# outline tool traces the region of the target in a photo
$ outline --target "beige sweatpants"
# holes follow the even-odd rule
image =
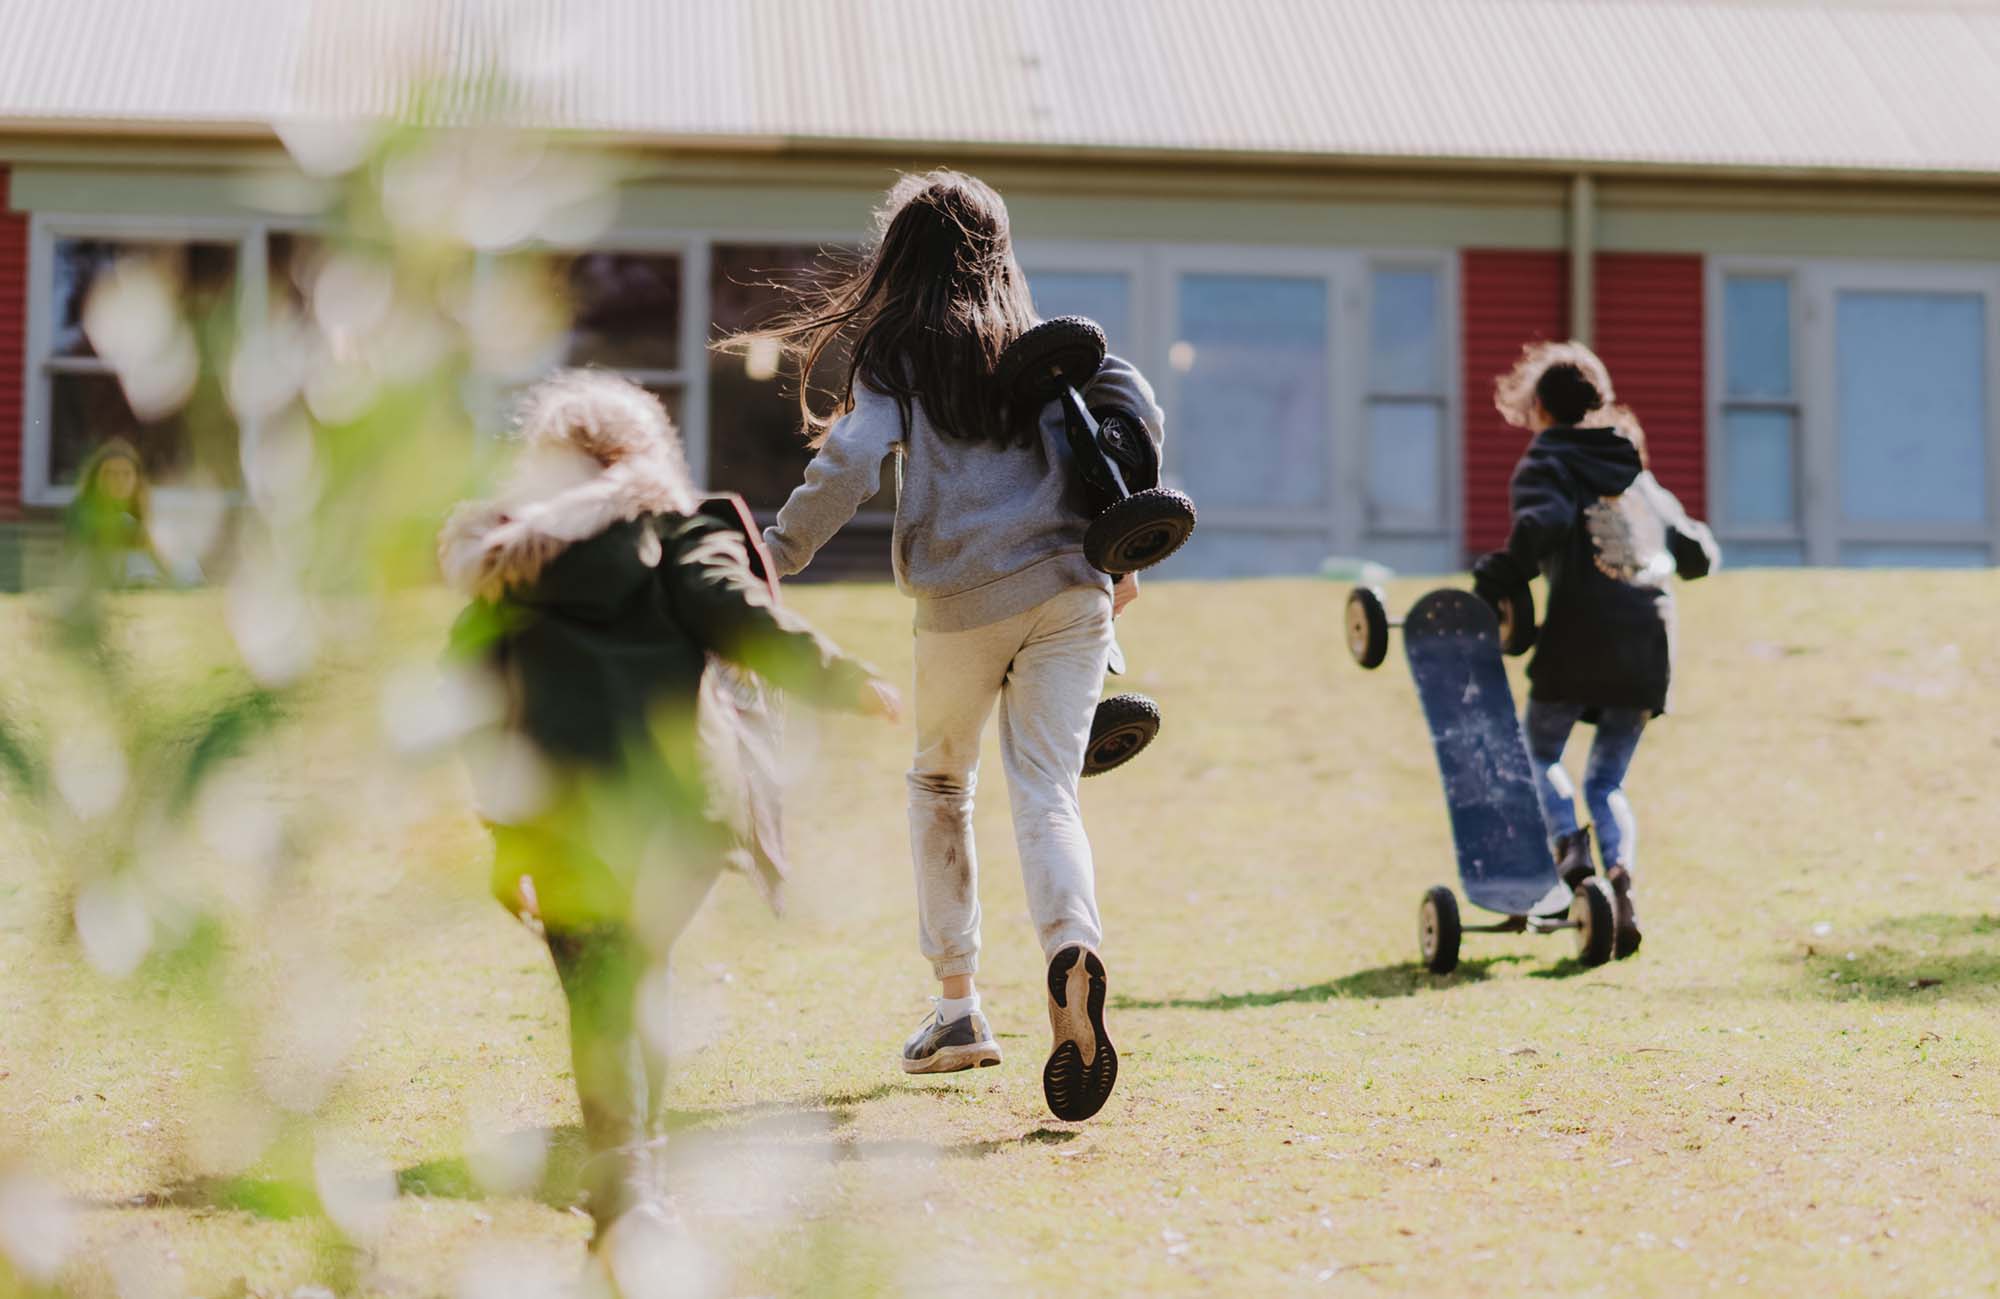
[[[980,944],[980,910],[971,819],[982,733],[997,700],[1000,712],[1000,742],[1030,914],[1046,956],[1074,942],[1097,947],[1101,941],[1092,856],[1080,815],[1078,785],[1091,722],[1101,690],[1113,633],[1110,597],[1099,588],[1074,587],[1017,616],[964,632],[916,632],[914,708],[918,747],[908,779],[912,849],[918,898],[920,948],[940,978],[975,972]]]

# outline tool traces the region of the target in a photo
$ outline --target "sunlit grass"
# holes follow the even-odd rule
[[[1150,587],[1123,630],[1135,677],[1168,714],[1159,744],[1129,769],[1087,785],[1123,1074],[1105,1115],[1075,1128],[1048,1117],[1038,1091],[1046,1021],[996,761],[979,808],[987,942],[981,981],[1006,1064],[953,1080],[905,1081],[892,1059],[932,988],[915,949],[902,789],[908,734],[844,719],[799,719],[792,915],[773,921],[741,882],[727,881],[677,956],[674,1176],[726,1294],[1185,1292],[1980,1294],[2000,1285],[1991,1153],[1999,1136],[2000,848],[1991,777],[2000,766],[2000,579],[1992,575],[1737,574],[1686,589],[1679,709],[1646,740],[1634,773],[1647,944],[1635,962],[1581,971],[1563,938],[1468,936],[1461,972],[1438,979],[1415,966],[1415,908],[1423,887],[1454,878],[1433,761],[1401,659],[1370,676],[1346,660],[1337,587],[1311,581]],[[330,660],[303,690],[282,744],[245,773],[256,800],[313,807],[301,855],[260,896],[111,984],[81,960],[15,800],[0,854],[0,1147],[87,1205],[61,1284],[82,1294],[528,1293],[576,1268],[588,1226],[567,1209],[578,1150],[556,981],[536,943],[482,895],[486,846],[454,767],[384,765],[376,690],[384,663],[435,649],[449,602],[416,594],[395,607],[388,647]],[[797,590],[797,605],[895,675],[908,669],[908,607],[886,588]],[[124,597],[117,638],[155,648],[220,636],[215,595]],[[0,686],[15,703],[60,695],[62,671],[26,646],[26,602],[0,604]],[[328,1040],[339,1051],[323,1104],[290,1112],[268,1098],[292,1054]],[[541,1162],[513,1195],[482,1191],[482,1153],[508,1134],[530,1133]],[[377,1221],[315,1152],[361,1151],[397,1190]],[[175,669],[213,656],[135,654],[176,709],[229,684]],[[266,1016],[302,1003],[328,1010],[305,1027]]]

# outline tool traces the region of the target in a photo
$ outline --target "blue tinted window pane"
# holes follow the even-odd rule
[[[1174,416],[1173,453],[1187,490],[1200,504],[1224,507],[1312,507],[1326,503],[1329,465],[1327,285],[1322,279],[1198,274],[1181,278],[1178,335],[1169,356],[1181,376]]]
[[[1372,275],[1371,312],[1371,387],[1378,392],[1408,394],[1439,392],[1441,385],[1441,338],[1438,276],[1429,270],[1378,270]]]
[[[1987,566],[1990,556],[1987,547],[1978,545],[1939,545],[1856,543],[1842,546],[1840,552],[1841,562],[1846,565],[1865,567],[1950,568]]]
[[[1129,359],[1133,350],[1130,278],[1123,273],[1108,273],[1029,270],[1028,275],[1031,293],[1037,313],[1045,319],[1066,315],[1082,315],[1095,321],[1105,330],[1110,350]]]
[[[1794,416],[1787,411],[1733,410],[1724,414],[1725,517],[1730,524],[1792,524],[1796,522],[1796,498]]]
[[[1790,281],[1776,277],[1729,277],[1724,285],[1727,394],[1733,397],[1789,398],[1793,392]]]
[[[1981,523],[1987,519],[1987,413],[1985,375],[1985,303],[1979,295],[1849,291],[1838,294],[1836,330],[1840,495],[1844,517],[1852,521]]]
[[[1442,410],[1438,403],[1425,401],[1379,401],[1371,403],[1368,414],[1367,477],[1369,520],[1375,526],[1398,528],[1442,528],[1444,449]]]
[[[1730,569],[1802,566],[1805,562],[1803,543],[1749,542],[1724,542],[1722,546],[1723,565]]]

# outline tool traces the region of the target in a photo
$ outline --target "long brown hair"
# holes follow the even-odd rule
[[[1634,411],[1617,401],[1608,369],[1595,352],[1580,342],[1537,341],[1525,345],[1519,359],[1509,371],[1494,378],[1494,405],[1508,424],[1529,429],[1538,402],[1558,423],[1609,427],[1635,445],[1644,466],[1649,460],[1644,432]],[[1550,388],[1559,388],[1564,400],[1556,402]]]
[[[914,403],[945,436],[1007,444],[1016,434],[1003,425],[1000,396],[992,391],[991,372],[1003,348],[1036,322],[1025,277],[1014,255],[1006,206],[996,190],[974,177],[950,169],[900,177],[876,214],[876,235],[858,255],[830,256],[820,269],[787,286],[796,303],[768,326],[729,338],[721,345],[734,351],[757,339],[776,341],[797,368],[800,413],[810,445],[821,445],[834,419],[851,408],[857,380],[896,398],[907,431]],[[810,380],[829,353],[847,358],[830,411],[815,409]]]

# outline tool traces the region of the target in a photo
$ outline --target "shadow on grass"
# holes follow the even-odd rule
[[[1809,943],[1798,969],[1807,987],[1824,996],[1919,1001],[1960,994],[1989,994],[2000,985],[2000,916],[1922,913],[1879,919],[1858,940],[1831,939]]]
[[[1609,968],[1610,963],[1597,967],[1583,965],[1574,956],[1562,958],[1550,966],[1530,972],[1529,977],[1550,980],[1564,980],[1588,973],[1595,969]]]
[[[1525,955],[1513,954],[1462,962],[1451,975],[1432,974],[1420,963],[1408,962],[1363,970],[1322,983],[1279,990],[1225,994],[1202,998],[1141,999],[1119,996],[1113,998],[1114,1007],[1127,1010],[1174,1009],[1230,1010],[1343,999],[1389,999],[1413,995],[1421,991],[1447,989],[1485,980],[1496,966],[1533,959]]]
[[[832,1163],[903,1159],[940,1160],[984,1158],[1011,1150],[1057,1145],[1076,1139],[1076,1131],[1038,1127],[1018,1137],[942,1144],[917,1140],[849,1140],[835,1134],[854,1120],[853,1108],[890,1095],[948,1095],[956,1089],[940,1085],[915,1087],[886,1082],[863,1091],[831,1094],[813,1100],[757,1103],[713,1109],[668,1111],[667,1176],[676,1168],[751,1148],[788,1149]],[[199,1176],[153,1191],[103,1202],[100,1207],[149,1209],[164,1208],[236,1211],[279,1222],[323,1214],[325,1210],[310,1179]],[[563,1209],[580,1202],[582,1167],[589,1154],[580,1124],[543,1130],[547,1155],[538,1184],[522,1194],[546,1206]],[[400,1169],[394,1176],[399,1195],[446,1200],[474,1201],[488,1198],[472,1171],[472,1160],[461,1153]]]

